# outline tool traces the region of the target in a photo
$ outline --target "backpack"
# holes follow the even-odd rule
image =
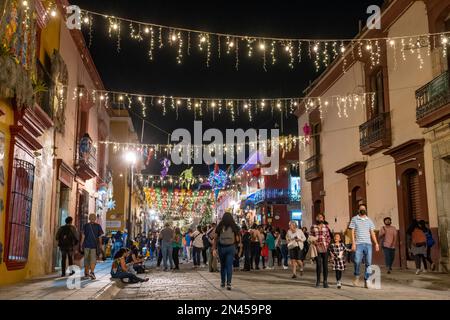
[[[66,225],[61,227],[61,233],[59,237],[58,244],[59,248],[69,248],[77,244],[77,240],[70,226]]]
[[[431,231],[427,231],[426,233],[426,237],[427,247],[431,248],[435,243],[434,239],[433,239]]]
[[[230,227],[226,228],[226,229],[224,228],[220,233],[219,238],[219,242],[220,244],[225,246],[232,245],[235,243],[235,235],[232,228]]]
[[[209,241],[209,238],[205,233],[202,238],[203,242],[203,249],[208,249],[211,245]]]
[[[417,228],[415,228],[412,233],[412,240],[413,244],[417,245],[418,244],[423,244],[427,243],[427,238],[425,234],[421,229]]]

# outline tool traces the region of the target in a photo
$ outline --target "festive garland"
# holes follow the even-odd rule
[[[343,69],[345,70],[348,58],[368,56],[373,66],[379,65],[383,49],[387,46],[393,48],[395,56],[398,46],[403,57],[408,51],[415,55],[421,67],[424,63],[420,49],[425,48],[429,51],[443,45],[445,52],[449,41],[450,32],[417,34],[406,36],[359,39],[318,39],[296,38],[265,37],[249,35],[240,35],[203,31],[138,21],[82,9],[81,11],[83,24],[89,30],[89,43],[92,44],[94,17],[104,17],[110,38],[116,37],[117,52],[121,51],[122,30],[129,29],[129,39],[140,42],[148,42],[148,58],[152,61],[155,56],[155,49],[170,47],[177,51],[176,60],[178,64],[182,63],[186,55],[190,55],[194,46],[205,55],[205,64],[209,68],[214,51],[218,59],[225,55],[235,56],[235,68],[239,70],[240,56],[240,48],[245,47],[247,56],[261,59],[265,72],[269,65],[274,65],[281,56],[280,51],[286,57],[290,68],[300,64],[305,60],[311,61],[315,64],[317,73],[321,68],[328,66],[337,59],[343,59]]]

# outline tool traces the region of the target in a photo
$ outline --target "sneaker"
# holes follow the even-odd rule
[[[325,288],[329,288],[328,283],[325,281],[324,280],[323,287]]]
[[[359,280],[360,282],[359,277],[360,276],[355,276],[354,280],[352,281],[353,285],[353,286],[358,287],[360,285]]]
[[[231,290],[232,286],[231,288],[231,284],[227,284],[227,290]]]
[[[288,266],[283,266],[283,269],[286,270],[288,269]]]
[[[300,276],[303,276],[303,269],[301,269],[300,272]]]
[[[318,288],[320,287],[320,281],[316,281],[316,283],[315,287]]]
[[[297,278],[297,277],[294,273],[291,278],[293,279]]]
[[[391,270],[389,270],[388,269],[387,274],[390,274],[391,272]]]
[[[221,283],[220,287],[221,285],[221,288],[225,288],[225,283]]]
[[[420,274],[420,269],[417,269],[415,274],[418,275]]]
[[[342,287],[341,282],[342,281],[338,281],[337,284],[337,288],[340,289],[341,289],[341,285]]]
[[[423,273],[427,273],[427,269],[422,269],[421,272]]]
[[[96,278],[95,274],[92,272],[91,272],[89,276],[92,280],[95,280]]]
[[[369,282],[370,281],[366,280],[364,282],[364,288],[369,288]]]

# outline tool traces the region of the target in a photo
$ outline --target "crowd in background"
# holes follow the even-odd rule
[[[219,224],[199,225],[184,232],[178,227],[173,228],[170,222],[166,222],[163,229],[147,233],[141,233],[131,240],[126,230],[117,232],[109,237],[105,237],[100,225],[96,223],[96,214],[89,215],[89,222],[84,226],[80,237],[72,222],[72,217],[67,217],[65,225],[60,228],[56,236],[62,255],[62,275],[65,276],[66,260],[72,265],[75,252],[84,257],[85,277],[95,279],[96,260],[109,258],[113,260],[111,273],[113,277],[132,282],[147,281],[135,275],[147,273],[146,261],[155,261],[157,267],[165,271],[179,270],[182,263],[192,263],[192,268],[196,269],[208,267],[210,272],[219,272],[219,265],[229,264],[229,269],[246,272],[263,269],[271,270],[277,267],[287,269],[292,268],[292,278],[303,275],[305,260],[316,264],[316,288],[322,283],[324,288],[328,288],[328,271],[330,263],[335,272],[337,288],[342,288],[341,278],[347,263],[354,263],[354,285],[359,285],[359,280],[361,265],[365,266],[364,275],[365,287],[371,272],[373,246],[377,252],[382,249],[384,256],[387,273],[391,273],[398,241],[398,230],[392,226],[390,217],[384,218],[384,224],[376,236],[374,224],[367,214],[367,207],[361,203],[357,214],[350,221],[344,234],[332,232],[323,214],[319,214],[310,229],[305,227],[299,228],[295,221],[291,221],[287,229],[274,228],[270,225],[259,225],[255,223],[249,226],[244,219],[238,227],[231,214],[227,213]],[[436,268],[431,258],[431,249],[435,243],[427,223],[422,220],[414,220],[407,231],[408,253],[416,262],[416,274],[428,271],[428,263],[432,271]],[[231,226],[232,233],[225,232],[223,221],[229,219],[225,226]],[[228,252],[226,260],[221,252]],[[231,270],[226,271],[231,277]]]

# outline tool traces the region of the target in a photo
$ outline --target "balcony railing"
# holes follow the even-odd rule
[[[304,161],[306,162],[305,163],[305,180],[310,181],[320,177],[321,173],[320,156],[321,155],[315,155]]]
[[[366,155],[370,155],[382,149],[387,148],[391,144],[390,121],[390,112],[386,112],[380,114],[369,120],[363,124],[359,127],[360,135],[360,149],[362,153]]]
[[[97,151],[93,144],[92,140],[87,137],[83,137],[80,141],[78,151],[78,174],[82,179],[87,180],[98,176],[97,169]]]
[[[416,91],[416,120],[420,127],[429,127],[445,119],[450,117],[450,90],[449,71],[446,71],[421,88]]]

